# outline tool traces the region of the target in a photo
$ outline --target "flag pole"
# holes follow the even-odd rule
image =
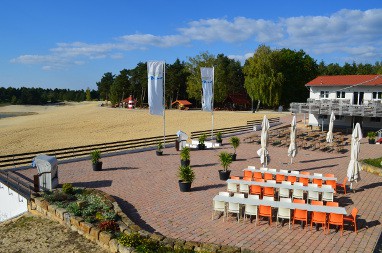
[[[165,64],[166,64],[164,61],[163,68],[164,68],[163,71],[163,124],[164,138],[163,136],[164,142],[164,147],[166,147],[166,132],[165,128],[166,130],[165,119],[165,109],[166,105],[165,92]]]
[[[214,127],[214,66],[213,68],[212,83],[212,108],[211,113],[212,119],[212,123],[211,138],[211,143],[213,139]]]

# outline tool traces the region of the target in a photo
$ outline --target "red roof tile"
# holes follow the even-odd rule
[[[184,106],[188,106],[193,104],[186,100],[177,100],[173,102],[172,105],[176,103],[178,103]]]
[[[359,84],[365,86],[378,86],[382,85],[382,75],[340,75],[336,76],[319,76],[306,84],[306,86],[350,86]]]

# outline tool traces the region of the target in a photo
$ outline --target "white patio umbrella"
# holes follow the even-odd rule
[[[333,126],[335,118],[334,112],[332,110],[330,118],[329,127],[326,139],[326,142],[331,143],[333,140]]]
[[[261,142],[261,147],[257,152],[257,153],[260,157],[260,161],[264,168],[265,167],[267,166],[267,160],[268,154],[269,154],[267,149],[268,141],[268,132],[270,125],[269,127],[269,122],[265,114],[262,123]]]
[[[296,137],[297,124],[296,123],[296,116],[294,116],[291,123],[290,141],[290,144],[288,150],[288,156],[291,157],[291,164],[293,163],[293,159],[296,155],[297,154]]]
[[[347,173],[348,180],[351,182],[350,188],[352,189],[352,184],[353,182],[357,182],[361,180],[360,175],[361,166],[358,160],[359,159],[360,145],[360,140],[363,138],[361,128],[359,123],[357,123],[354,129],[352,134],[351,147],[351,159],[348,166]]]

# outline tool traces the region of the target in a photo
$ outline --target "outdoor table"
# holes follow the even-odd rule
[[[273,183],[265,182],[250,181],[242,180],[229,179],[225,182],[230,183],[240,184],[257,185],[263,187],[283,188],[292,190],[294,189],[298,189],[306,191],[325,192],[334,193],[334,189],[332,188],[323,188],[310,186],[306,186],[290,185]]]
[[[267,173],[275,175],[280,174],[280,175],[289,176],[294,176],[298,177],[307,178],[311,180],[314,179],[321,179],[325,181],[326,180],[332,180],[337,181],[337,178],[333,177],[327,177],[315,175],[304,175],[299,173],[299,174],[286,173],[278,171],[268,171],[270,170],[264,171],[259,169],[251,168],[246,168],[242,170],[248,170],[252,172],[256,172]]]
[[[272,201],[260,199],[254,199],[234,197],[224,196],[220,195],[216,195],[213,199],[215,201],[221,201],[241,204],[243,205],[248,204],[257,206],[261,205],[266,206],[270,206],[274,208],[280,208],[280,207],[284,208],[306,210],[311,212],[314,211],[316,212],[331,213],[347,215],[346,209],[343,207],[324,206],[307,204],[294,203],[290,203],[277,201]]]

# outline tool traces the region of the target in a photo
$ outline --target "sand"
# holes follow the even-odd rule
[[[0,155],[4,155],[61,148],[133,139],[156,136],[163,136],[163,117],[149,114],[148,109],[138,109],[132,110],[117,108],[100,107],[101,102],[82,102],[80,103],[68,103],[64,105],[50,106],[27,106],[13,105],[0,107],[0,113],[15,113],[26,112],[35,114],[16,117],[0,119],[0,128],[1,144]],[[212,129],[211,113],[193,110],[183,111],[174,109],[166,111],[166,134],[175,134],[179,129],[190,135],[191,131]],[[263,113],[220,111],[214,111],[214,128],[219,128],[245,125],[247,120],[262,119]],[[282,116],[283,114],[267,112],[268,117]]]

